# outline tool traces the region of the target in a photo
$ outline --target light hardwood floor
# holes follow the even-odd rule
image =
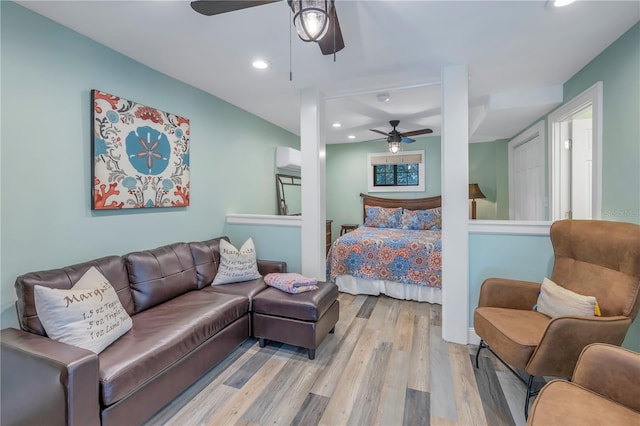
[[[147,422],[148,425],[359,425],[523,425],[524,385],[508,371],[487,350],[483,351],[479,369],[475,368],[473,361],[476,347],[447,343],[441,339],[441,306],[372,296],[355,296],[340,293],[340,317],[335,333],[328,336],[317,350],[315,361],[308,360],[306,350],[273,342],[260,349],[256,339],[247,340],[224,360]]]

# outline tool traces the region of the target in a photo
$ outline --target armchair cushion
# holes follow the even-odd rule
[[[538,345],[550,320],[550,318],[536,311],[489,307],[480,307],[475,310],[474,317],[474,325],[476,333],[481,336],[487,342],[491,342],[492,349],[501,355],[505,361],[518,368],[524,368]]]
[[[595,296],[598,301],[603,316],[626,316],[634,319],[640,307],[640,243],[640,226],[631,223],[590,220],[562,220],[553,223],[551,230],[551,240],[554,248],[555,262],[551,278],[556,283],[572,291]]]
[[[579,294],[561,287],[547,278],[544,278],[536,305],[537,311],[553,318],[567,315],[600,316],[600,312],[598,307],[598,303],[595,297]]]

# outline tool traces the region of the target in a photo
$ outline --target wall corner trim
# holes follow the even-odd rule
[[[300,216],[263,215],[257,214],[226,214],[226,222],[230,224],[259,225],[277,226],[300,227],[302,222],[302,217]]]
[[[475,332],[474,328],[470,327],[468,330],[468,344],[473,345],[479,345],[481,338]]]

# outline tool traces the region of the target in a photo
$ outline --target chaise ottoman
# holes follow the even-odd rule
[[[307,348],[309,359],[314,359],[316,349],[328,333],[332,333],[339,318],[338,288],[335,284],[328,282],[318,282],[318,290],[296,294],[290,294],[277,289],[270,287],[259,293],[253,298],[253,333],[259,340],[260,347],[264,347],[267,339],[279,342]]]

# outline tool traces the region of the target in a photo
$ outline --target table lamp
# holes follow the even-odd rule
[[[472,183],[474,184],[469,184],[469,199],[472,199],[472,219],[476,219],[476,198],[481,199],[482,199],[486,198],[484,194],[482,192],[478,184],[476,183]]]

